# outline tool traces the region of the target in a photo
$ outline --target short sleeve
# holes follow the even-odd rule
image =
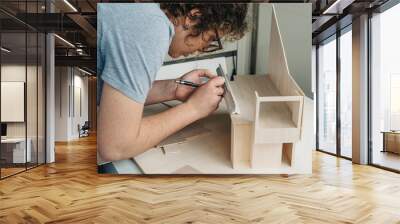
[[[99,7],[98,24],[101,28],[101,32],[98,36],[99,55],[102,65],[100,77],[103,81],[138,103],[144,103],[158,70],[159,70],[168,51],[170,40],[170,26],[162,16],[152,13],[146,13],[134,8],[136,4],[117,4],[113,6],[115,4],[105,4],[101,7]]]

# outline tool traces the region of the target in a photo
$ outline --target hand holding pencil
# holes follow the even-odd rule
[[[196,69],[185,74],[179,78],[173,81],[177,86],[175,92],[176,99],[182,101],[186,101],[191,94],[199,87],[203,84],[203,78],[207,78],[210,79],[217,76],[210,71],[205,69]]]

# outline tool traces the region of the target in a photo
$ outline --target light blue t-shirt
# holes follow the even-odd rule
[[[139,103],[144,103],[148,93],[155,78],[157,72],[163,64],[164,59],[167,54],[171,40],[174,34],[174,27],[165,14],[160,8],[158,4],[142,3],[98,3],[97,24],[97,68],[98,80],[97,103],[99,106],[104,82],[105,82],[131,99]]]

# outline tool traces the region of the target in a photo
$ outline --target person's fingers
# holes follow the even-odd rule
[[[200,69],[196,70],[198,76],[201,77],[207,77],[211,79],[211,78],[216,77],[216,74],[207,69]]]
[[[222,77],[216,76],[218,77],[215,77],[211,79],[208,81],[210,84],[210,85],[217,86],[221,86],[225,83],[225,79]]]
[[[222,87],[218,87],[216,90],[216,93],[218,96],[222,96],[224,93],[224,89]]]

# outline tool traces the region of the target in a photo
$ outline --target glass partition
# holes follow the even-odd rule
[[[0,12],[0,43],[1,47],[0,68],[0,88],[1,92],[0,103],[1,138],[0,151],[0,177],[1,179],[37,166],[46,162],[45,161],[45,67],[46,54],[45,49],[46,40],[44,34],[25,24],[16,20],[8,15]],[[16,13],[44,13],[44,1],[1,1],[0,7],[4,7],[10,10],[14,9]],[[15,23],[12,27],[4,25],[3,20]]]
[[[26,170],[26,162],[30,162],[31,152],[27,143],[26,102],[26,81],[27,69],[26,62],[27,58],[26,45],[26,32],[18,33],[1,33],[1,45],[2,49],[1,54],[1,119],[2,128],[1,151],[2,170],[1,171],[2,178]]]

